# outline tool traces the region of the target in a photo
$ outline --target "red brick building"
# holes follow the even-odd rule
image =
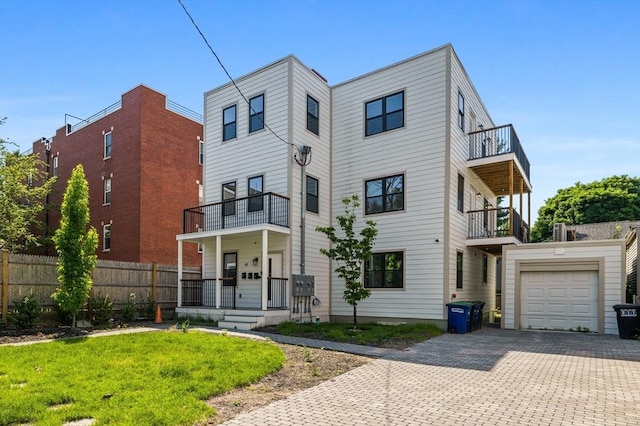
[[[199,204],[199,197],[202,180],[202,116],[168,100],[166,96],[145,86],[140,85],[122,95],[121,100],[87,119],[70,122],[58,130],[52,139],[34,142],[33,151],[49,164],[49,174],[59,177],[47,202],[55,207],[44,217],[51,234],[58,227],[62,200],[71,171],[78,164],[82,164],[89,184],[91,225],[95,227],[99,235],[98,258],[136,262],[154,262],[173,265],[178,257],[176,235],[182,233],[183,209]],[[201,258],[196,247],[184,247],[188,266],[201,266]],[[44,248],[47,254],[55,254],[53,246]]]

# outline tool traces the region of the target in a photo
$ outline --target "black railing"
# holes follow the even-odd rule
[[[268,308],[287,308],[287,294],[288,278],[268,278]]]
[[[529,242],[529,225],[523,220],[518,212],[509,208],[491,208],[487,209],[470,211],[467,213],[468,217],[468,239],[492,238],[496,238],[512,236],[524,243]],[[511,228],[511,214],[513,214],[513,231]]]
[[[215,307],[215,279],[191,279],[189,280],[181,280],[182,292],[182,300],[181,306],[192,306]]]
[[[516,157],[523,169],[528,180],[530,177],[530,163],[519,141],[519,139],[512,125],[507,125],[471,132],[469,134],[469,160],[483,158],[510,153],[514,153]]]
[[[201,206],[185,209],[183,213],[183,234],[203,231],[208,231],[257,225],[267,223],[289,228],[289,198],[272,192],[259,195],[242,198]]]

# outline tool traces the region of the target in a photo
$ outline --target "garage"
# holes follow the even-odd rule
[[[549,271],[521,272],[521,288],[520,327],[532,329],[576,330],[585,330],[594,331],[598,330],[598,276],[597,271],[575,270],[577,271]]]

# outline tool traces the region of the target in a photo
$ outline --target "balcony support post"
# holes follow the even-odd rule
[[[514,164],[512,159],[509,162],[509,208],[510,212],[509,217],[509,228],[510,236],[515,236],[514,229],[513,230],[514,225],[513,204],[514,182],[514,172],[513,168]]]
[[[261,269],[261,310],[267,310],[268,306],[268,245],[268,230],[264,229],[262,231],[262,251],[261,258],[262,262]]]
[[[216,309],[220,308],[221,301],[223,280],[222,279],[224,274],[223,271],[222,247],[221,240],[222,239],[221,235],[216,235],[216,274],[217,278],[215,281],[215,294],[216,292],[215,301]]]
[[[182,240],[178,240],[178,267],[177,274],[178,278],[177,293],[177,307],[182,307],[182,289],[183,267],[183,244]],[[156,301],[157,305],[157,299]]]

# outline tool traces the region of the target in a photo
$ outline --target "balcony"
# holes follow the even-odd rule
[[[216,231],[227,229],[246,227],[268,224],[289,228],[289,198],[273,193],[266,193],[259,195],[236,199],[185,209],[183,213],[183,233],[188,234],[197,232]]]
[[[496,255],[501,254],[503,245],[508,244],[525,243],[529,242],[529,225],[514,208],[489,208],[481,210],[476,210],[467,212],[468,224],[467,246],[474,246]]]
[[[185,279],[181,280],[181,306],[186,308],[193,307],[213,308],[222,309],[238,309],[237,304],[238,299],[237,290],[237,279],[228,277],[219,280],[213,279]],[[287,309],[288,291],[288,278],[281,278],[269,277],[267,280],[267,309]],[[260,302],[261,298],[256,298],[252,300],[245,301],[245,306],[248,302],[249,306],[243,309],[261,309]]]
[[[501,196],[526,193],[531,192],[530,179],[530,164],[513,126],[511,124],[477,131],[469,132],[469,154],[468,165],[496,196]]]

